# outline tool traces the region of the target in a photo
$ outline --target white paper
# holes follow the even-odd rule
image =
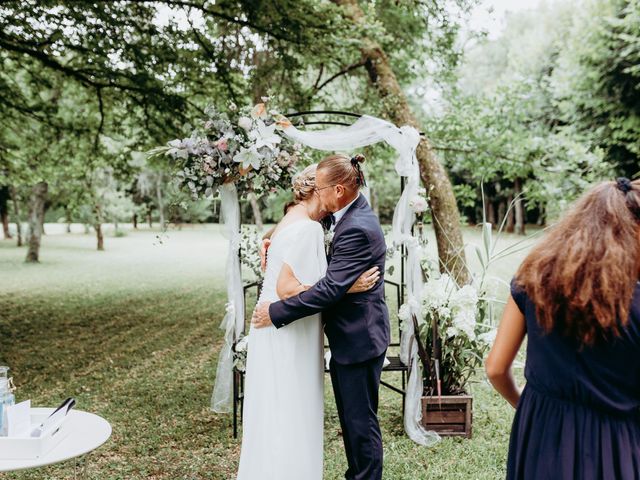
[[[7,437],[29,437],[31,424],[30,421],[30,412],[31,404],[30,399],[11,406],[6,406],[7,420]]]

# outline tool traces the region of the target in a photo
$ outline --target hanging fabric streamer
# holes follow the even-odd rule
[[[233,344],[234,338],[238,338],[243,329],[244,319],[244,300],[239,253],[240,239],[240,208],[236,188],[232,182],[222,186],[220,190],[221,198],[221,220],[223,224],[223,233],[229,240],[229,250],[226,268],[227,290],[227,302],[226,313],[220,326],[225,332],[224,339],[225,341],[219,356],[216,374],[216,379],[211,400],[211,409],[217,413],[229,413],[232,407],[233,377]]]

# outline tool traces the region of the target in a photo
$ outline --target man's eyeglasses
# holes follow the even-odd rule
[[[317,192],[324,189],[336,186],[338,184],[331,184],[333,185],[329,185],[324,187],[319,188],[315,187],[314,190]]]

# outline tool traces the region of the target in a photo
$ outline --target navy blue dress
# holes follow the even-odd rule
[[[614,340],[581,349],[577,342],[555,331],[545,335],[536,320],[535,307],[524,291],[511,282],[511,294],[525,318],[528,339],[525,369],[526,385],[517,407],[510,439],[507,472],[507,480],[567,480],[636,480],[640,479],[640,282],[636,284],[628,324]]]

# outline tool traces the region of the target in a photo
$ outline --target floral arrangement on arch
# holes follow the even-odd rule
[[[262,97],[263,102],[251,108],[239,108],[231,102],[227,112],[221,112],[211,105],[205,109],[206,117],[199,122],[187,138],[171,140],[167,145],[155,148],[149,152],[149,156],[168,155],[177,162],[178,170],[176,175],[177,183],[188,191],[193,199],[214,196],[221,185],[234,183],[240,197],[252,192],[258,195],[276,191],[278,187],[289,184],[298,164],[304,155],[301,145],[292,141],[280,132],[291,123],[275,110],[267,108],[268,97]]]
[[[262,237],[258,231],[256,225],[246,225],[242,224],[240,232],[240,261],[243,266],[252,273],[255,281],[262,283],[264,275],[260,267],[261,263],[258,246],[260,245]]]
[[[233,350],[233,365],[236,370],[242,372],[246,372],[246,364],[248,348],[249,338],[249,334],[240,337],[236,343]]]

